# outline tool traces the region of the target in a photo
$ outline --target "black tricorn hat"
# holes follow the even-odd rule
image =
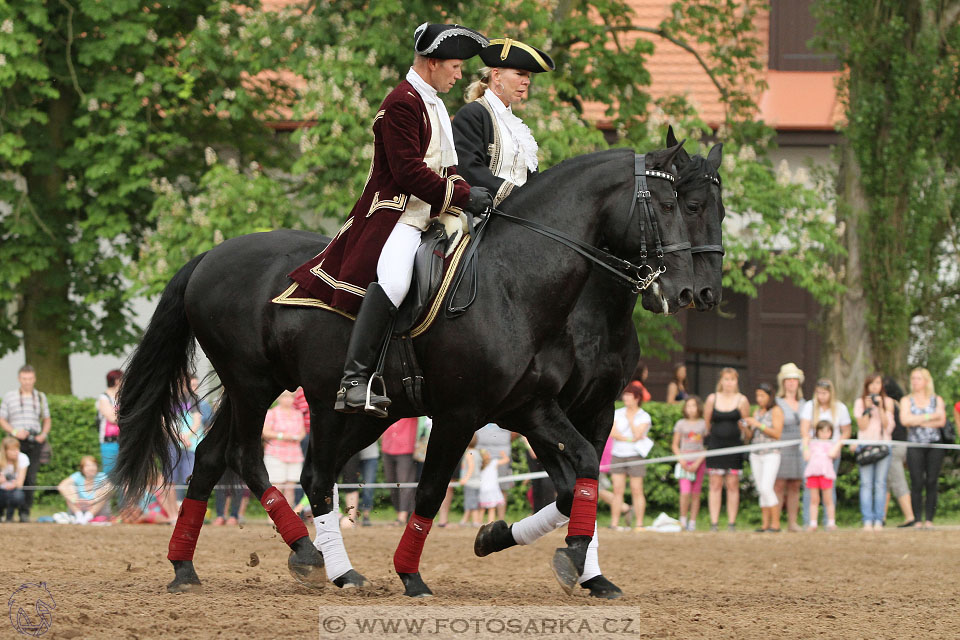
[[[508,68],[525,70],[536,73],[555,70],[555,64],[551,57],[541,50],[510,38],[500,38],[490,40],[489,45],[480,52],[481,59],[487,66],[495,68]]]
[[[414,41],[416,53],[426,57],[442,59],[467,59],[476,55],[489,44],[488,39],[480,33],[472,29],[458,25],[424,23],[415,30]]]

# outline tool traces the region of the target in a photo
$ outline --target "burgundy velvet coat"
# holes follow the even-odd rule
[[[427,166],[424,161],[432,133],[426,105],[412,85],[404,80],[386,97],[374,119],[374,158],[364,190],[345,223],[325,250],[289,274],[291,278],[320,300],[351,314],[356,314],[368,284],[376,279],[377,262],[385,242],[413,196],[431,205],[431,218],[445,212],[460,215],[469,197],[470,185],[456,173],[456,167],[446,167],[439,174]]]

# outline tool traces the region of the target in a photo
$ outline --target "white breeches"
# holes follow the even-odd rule
[[[421,231],[417,228],[401,223],[397,223],[384,245],[377,264],[377,279],[383,290],[395,307],[399,307],[410,288],[413,272],[414,260],[421,241]]]

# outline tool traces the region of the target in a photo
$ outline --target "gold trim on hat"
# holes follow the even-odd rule
[[[502,44],[503,48],[500,55],[501,60],[505,60],[508,54],[510,47],[517,47],[526,52],[542,67],[545,72],[553,70],[546,63],[537,50],[530,46],[510,38],[490,39],[490,46],[498,44]]]

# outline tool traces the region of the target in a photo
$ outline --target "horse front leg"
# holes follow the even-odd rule
[[[345,589],[366,587],[371,583],[353,568],[346,550],[340,528],[340,514],[336,484],[336,479],[345,463],[353,454],[373,442],[385,428],[385,423],[381,420],[358,414],[347,416],[316,404],[311,406],[311,440],[302,478],[302,483],[311,503],[316,531],[314,546],[323,556],[326,567],[327,578],[338,587]]]
[[[427,597],[433,594],[420,575],[419,564],[424,544],[436,515],[445,496],[448,485],[475,431],[476,422],[461,415],[455,418],[448,417],[434,420],[425,460],[417,490],[414,513],[409,517],[403,534],[394,555],[394,567],[405,588],[404,595],[412,597]]]
[[[572,469],[574,478],[572,485],[569,480],[557,485],[558,496],[556,507],[558,513],[569,517],[565,548],[556,549],[552,563],[553,571],[564,590],[569,594],[573,592],[583,574],[588,550],[596,535],[596,520],[599,466],[596,450],[573,426],[555,401],[545,400],[534,405],[526,414],[528,427],[523,433],[529,437],[542,464],[549,469]]]

